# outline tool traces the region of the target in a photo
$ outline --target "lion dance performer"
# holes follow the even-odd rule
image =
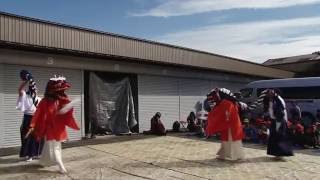
[[[207,96],[208,100],[215,104],[215,105],[209,113],[208,116],[208,124],[206,130],[207,137],[216,133],[220,133],[222,142],[221,147],[217,154],[217,159],[230,160],[239,160],[244,158],[244,155],[242,147],[242,140],[244,136],[239,115],[238,104],[236,99],[230,91],[224,88],[214,88]]]
[[[43,142],[36,141],[36,139],[32,136],[25,137],[29,130],[29,128],[33,115],[35,112],[38,104],[41,100],[41,98],[37,96],[37,89],[36,84],[32,75],[29,71],[25,70],[21,70],[20,75],[21,83],[18,90],[19,92],[19,97],[17,102],[17,106],[16,108],[24,113],[22,124],[20,128],[21,140],[20,158],[21,157],[25,157],[28,162],[33,160],[33,158],[36,158],[41,155],[42,148],[43,144]],[[25,90],[25,87],[28,83],[29,84],[27,93]]]
[[[70,88],[70,84],[66,80],[64,77],[54,77],[49,80],[46,87],[46,91],[44,97],[39,104],[37,109],[35,113],[30,126],[31,131],[37,139],[45,138],[45,143],[40,161],[39,161],[41,165],[46,166],[50,166],[56,164],[58,165],[61,173],[67,173],[62,161],[61,148],[61,142],[67,140],[67,135],[66,126],[76,130],[80,129],[76,121],[73,116],[73,109],[72,104],[73,104],[65,93],[66,90]]]
[[[270,136],[269,139],[267,149],[267,154],[275,156],[276,160],[281,160],[285,156],[294,156],[293,152],[292,143],[288,135],[287,118],[286,106],[285,102],[279,94],[275,89],[268,89],[265,96],[263,100],[264,106],[264,111],[268,113],[271,120]]]

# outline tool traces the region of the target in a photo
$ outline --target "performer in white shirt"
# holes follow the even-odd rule
[[[42,141],[36,141],[36,140],[32,135],[28,136],[26,136],[29,130],[30,123],[32,119],[33,115],[36,110],[36,107],[38,103],[39,103],[41,99],[37,96],[37,90],[36,85],[30,72],[26,70],[22,70],[20,73],[21,83],[18,90],[19,95],[16,108],[24,113],[23,120],[20,128],[21,142],[20,157],[26,158],[27,161],[32,161],[34,157],[35,158],[36,158],[41,154],[42,148]],[[26,93],[25,88],[28,83],[28,89]]]

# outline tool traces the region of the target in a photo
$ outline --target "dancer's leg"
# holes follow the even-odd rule
[[[61,146],[61,142],[57,141],[55,141],[54,144],[54,153],[56,162],[58,165],[61,173],[65,173],[67,172],[63,164],[62,159]]]

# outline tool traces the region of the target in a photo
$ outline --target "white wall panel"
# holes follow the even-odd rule
[[[178,83],[178,79],[168,77],[152,76],[138,75],[138,91],[139,113],[139,122],[140,126],[139,131],[141,132],[145,130],[150,130],[150,120],[156,112],[161,112],[162,116],[161,119],[167,129],[171,129],[173,122],[179,120],[179,106]]]
[[[201,110],[202,104],[205,99],[207,93],[212,89],[212,85],[211,81],[207,80],[195,79],[180,79],[179,81],[179,85],[180,105],[180,120],[185,122],[190,112],[192,111],[196,113],[197,111]]]

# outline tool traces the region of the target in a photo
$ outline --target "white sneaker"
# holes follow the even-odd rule
[[[26,161],[27,162],[32,162],[33,160],[33,158],[29,157],[31,158],[27,158]]]

